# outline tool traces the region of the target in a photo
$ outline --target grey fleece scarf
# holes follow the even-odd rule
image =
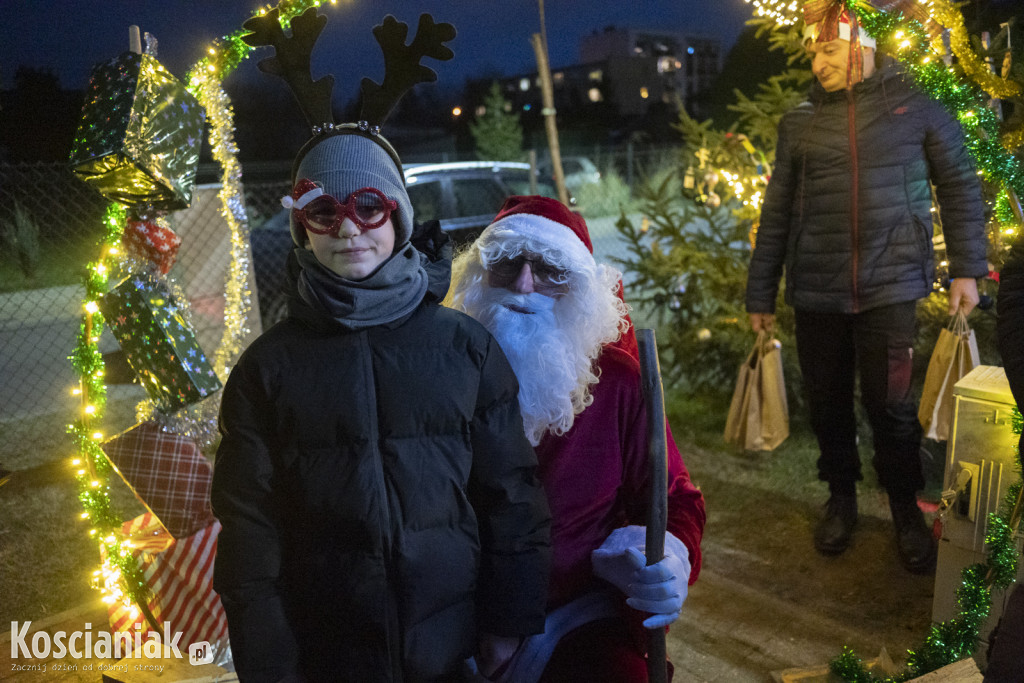
[[[302,270],[298,278],[298,291],[300,298],[313,308],[332,318],[347,329],[358,330],[395,321],[411,313],[421,302],[427,290],[428,278],[422,262],[427,259],[408,242],[373,274],[364,280],[354,281],[343,278],[321,264],[310,249],[296,248],[296,255]]]

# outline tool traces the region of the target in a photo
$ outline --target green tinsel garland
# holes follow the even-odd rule
[[[242,39],[251,32],[245,29],[240,29],[214,42],[210,50],[211,55],[196,62],[185,79],[188,84],[195,80],[194,73],[198,70],[209,70],[215,74],[216,80],[221,81],[246,59],[254,48],[246,44]],[[283,28],[287,29],[292,19],[312,7],[320,7],[324,0],[280,0],[276,8],[279,13],[279,21]]]
[[[111,466],[93,435],[92,423],[103,418],[107,392],[103,377],[104,363],[96,342],[102,333],[104,321],[101,313],[96,311],[83,316],[77,338],[77,344],[69,359],[79,375],[82,392],[94,410],[87,416],[76,420],[67,428],[77,451],[86,462],[80,463],[76,474],[79,501],[93,528],[93,533],[105,554],[109,563],[119,569],[122,588],[137,605],[148,605],[150,592],[143,572],[126,544],[118,538],[123,517],[112,507],[107,479],[111,472]],[[118,244],[125,225],[126,213],[124,207],[115,203],[107,207],[104,218],[104,234],[100,243],[101,253],[105,255]],[[101,262],[88,264],[85,286],[85,301],[96,302],[106,292],[107,278]]]

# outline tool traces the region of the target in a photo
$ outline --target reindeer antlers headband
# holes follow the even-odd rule
[[[389,15],[372,31],[385,57],[385,78],[380,86],[367,77],[361,80],[362,103],[359,123],[334,123],[331,97],[334,83],[334,76],[326,76],[316,81],[312,80],[310,60],[313,46],[327,22],[327,16],[317,14],[317,7],[311,7],[291,21],[292,37],[287,37],[279,22],[279,12],[276,8],[261,16],[249,19],[242,26],[252,32],[242,38],[251,47],[270,46],[275,47],[275,56],[260,61],[258,65],[261,71],[281,77],[289,84],[312,130],[313,137],[301,149],[295,164],[321,136],[339,133],[359,134],[373,139],[385,149],[401,170],[401,163],[396,152],[380,134],[380,128],[405,93],[418,83],[436,81],[437,75],[432,69],[419,63],[424,56],[444,61],[453,58],[453,52],[444,43],[453,39],[457,33],[450,23],[435,23],[430,14],[422,14],[412,44],[406,45],[408,26]]]

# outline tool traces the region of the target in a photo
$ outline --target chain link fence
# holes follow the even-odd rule
[[[102,217],[109,202],[74,176],[64,164],[0,164],[0,466],[22,470],[70,453],[66,427],[78,414],[78,400],[72,393],[79,379],[67,356],[74,350],[82,318],[86,265],[98,258],[97,247],[102,237]],[[183,240],[169,277],[187,296],[191,305],[191,320],[202,350],[211,357],[223,335],[224,287],[230,255],[230,236],[218,196],[220,185],[199,183],[190,208],[170,215],[167,222]],[[247,164],[243,171],[246,212],[253,245],[270,251],[252,254],[252,259],[272,280],[268,288],[279,287],[290,242],[279,199],[290,191],[290,162]],[[626,199],[635,185],[674,159],[674,149],[636,150],[628,146],[615,149],[602,148],[563,150],[563,156],[587,156],[603,174],[616,173],[622,196]],[[108,362],[107,422],[100,427],[109,435],[133,425],[135,404],[146,396],[122,358],[114,337],[106,330],[98,343]],[[614,251],[614,224],[619,212],[604,218],[591,216],[583,206],[596,246],[603,243],[603,257]],[[261,332],[258,291],[252,268],[249,273],[252,310],[248,319],[251,337]],[[410,155],[405,163],[457,161],[456,155],[422,158]],[[216,179],[216,167],[200,169],[200,181]]]
[[[79,379],[68,357],[74,349],[82,321],[87,263],[99,259],[98,246],[103,237],[103,216],[109,201],[77,179],[64,164],[0,164],[0,441],[0,466],[14,470],[31,468],[70,453],[72,445],[65,428],[80,412],[79,399],[73,394]],[[168,215],[168,224],[182,239],[177,259],[169,274],[175,290],[189,299],[191,324],[201,348],[211,358],[224,334],[225,285],[231,254],[230,230],[222,214],[219,184],[198,184],[190,208]],[[110,435],[133,425],[136,404],[146,397],[109,331],[104,329],[98,344],[106,362],[108,394],[106,417],[98,427]],[[249,214],[258,218],[269,213],[287,182],[287,173],[277,182],[258,182],[246,188],[246,201],[253,207]],[[248,318],[249,338],[261,332],[255,299],[255,285],[250,273],[253,310]]]

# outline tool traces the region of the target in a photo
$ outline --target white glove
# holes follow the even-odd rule
[[[642,623],[648,629],[662,628],[677,620],[688,591],[688,583],[691,567],[686,546],[670,532],[665,532],[665,558],[650,566],[646,566],[646,558],[643,552],[646,534],[645,526],[628,526],[613,531],[601,546],[592,552],[592,565],[594,574],[620,589],[627,597],[627,604],[634,609],[654,614]]]

